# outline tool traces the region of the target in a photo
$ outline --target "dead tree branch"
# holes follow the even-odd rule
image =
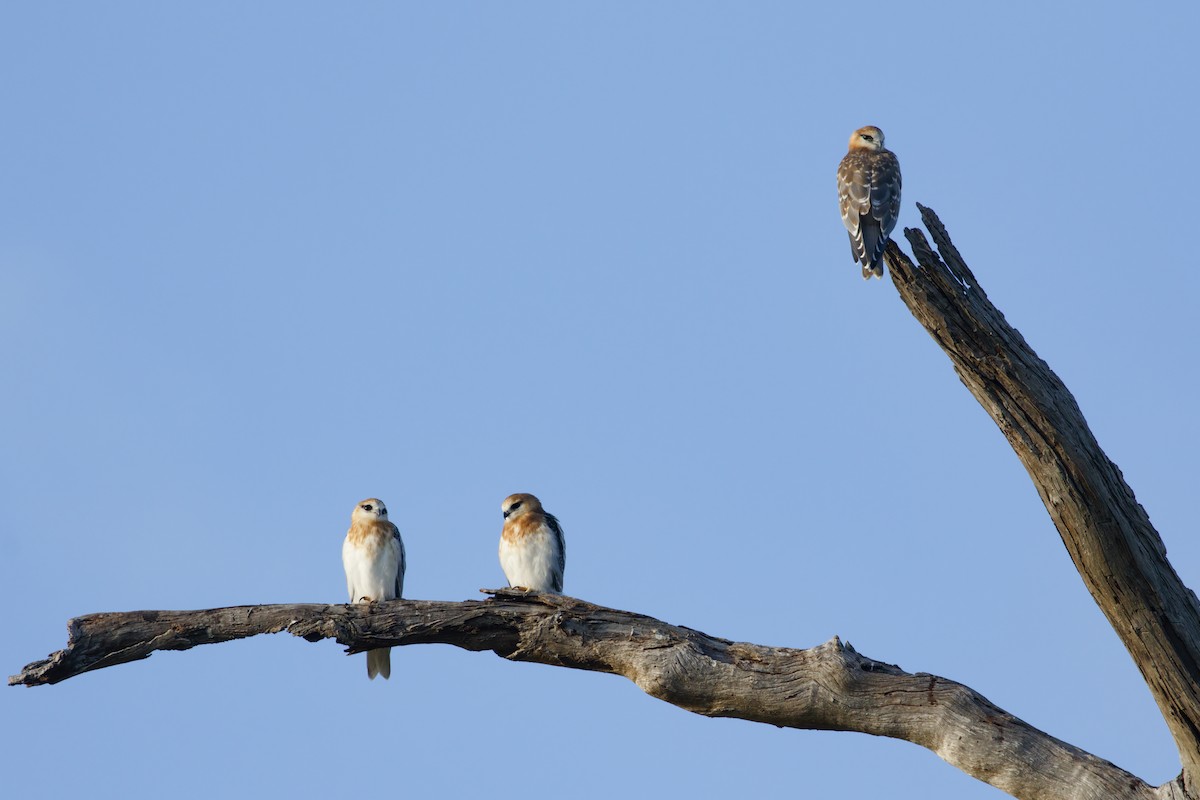
[[[1027,469],[1087,587],[1137,663],[1175,738],[1184,768],[1179,778],[1156,789],[1105,761],[1035,729],[959,683],[868,659],[836,639],[806,651],[732,642],[641,615],[600,607],[573,598],[500,591],[495,599],[460,603],[402,600],[372,605],[267,605],[180,612],[152,611],[89,615],[71,621],[68,648],[27,666],[10,684],[49,685],[88,671],[144,658],[157,650],[177,650],[282,630],[312,641],[332,637],[355,653],[377,647],[440,642],[475,651],[490,650],[505,658],[624,675],[650,695],[700,715],[738,718],[791,728],[856,731],[906,740],[929,749],[972,776],[1025,800],[1196,800],[1200,750],[1200,604],[1171,568],[1159,537],[1119,471],[1099,448],[1070,392],[988,299],[931,210],[920,209],[939,252],[935,253],[920,230],[905,230],[920,266],[916,266],[891,242],[886,257],[901,298],[948,356],[961,380],[996,422]]]
[[[932,750],[953,765],[1017,797],[1041,800],[1159,797],[1155,789],[1113,765],[1037,730],[961,684],[928,674],[908,674],[896,666],[867,658],[837,639],[807,650],[736,643],[638,614],[601,607],[571,598],[500,590],[494,600],[458,602],[397,600],[367,606],[309,604],[245,606],[195,611],[151,611],[94,614],[71,620],[68,648],[27,666],[10,684],[53,684],[88,671],[149,657],[155,650],[178,650],[283,630],[311,641],[333,638],[354,653],[381,646],[440,643],[475,651],[490,650],[505,658],[622,675],[652,696],[692,712],[711,717],[732,717],[790,728],[855,731],[907,740]]]
[[[935,253],[919,228],[904,231],[920,266],[915,268],[893,241],[886,254],[894,282],[908,308],[949,357],[959,378],[997,424],[1028,472],[1086,586],[1138,666],[1175,739],[1183,767],[1180,784],[1189,797],[1200,795],[1196,782],[1200,768],[1200,605],[1167,560],[1164,544],[1120,472],[1100,448],[1070,391],[987,297],[933,210],[917,205],[939,252]]]

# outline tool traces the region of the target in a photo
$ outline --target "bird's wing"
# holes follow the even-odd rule
[[[840,214],[849,235],[853,255],[856,261],[862,263],[873,249],[866,246],[864,240],[864,221],[871,219],[872,199],[870,176],[861,153],[852,152],[842,159],[837,172]]]
[[[897,158],[889,150],[876,154],[874,168],[871,173],[870,190],[870,204],[871,216],[878,221],[884,239],[889,236],[896,224],[900,210],[902,182],[901,174]]]
[[[398,548],[398,562],[395,583],[395,598],[402,598],[403,594],[403,586],[406,569],[406,552],[401,535],[397,527],[393,523],[392,528],[393,538]]]
[[[349,536],[343,541],[342,554],[343,565],[346,577],[348,595],[351,603],[356,602],[355,591],[355,587],[353,583],[353,575],[355,571],[352,568],[353,561],[360,557],[350,540]]]
[[[544,516],[557,544],[557,560],[552,566],[552,580],[555,592],[561,593],[563,589],[565,566],[565,538],[559,521],[552,514],[546,513]]]

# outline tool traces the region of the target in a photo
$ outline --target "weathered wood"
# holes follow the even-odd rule
[[[599,607],[572,598],[501,591],[484,602],[393,601],[374,605],[269,605],[185,612],[151,611],[93,615],[71,620],[68,648],[28,667],[9,684],[51,684],[88,671],[147,657],[156,650],[177,649],[284,630],[313,641],[332,637],[354,651],[421,643],[444,643],[470,650],[491,650],[506,658],[624,675],[652,696],[699,714],[732,717],[792,728],[856,731],[906,740],[927,748],[964,771],[1021,799],[1197,800],[1200,763],[1200,603],[1168,564],[1163,543],[1119,471],[1099,448],[1070,392],[989,300],[932,210],[920,208],[937,253],[918,229],[905,230],[920,266],[916,266],[890,241],[885,255],[901,299],[949,357],[961,380],[998,425],[1028,471],[1086,585],[1139,667],[1175,738],[1183,768],[1179,778],[1156,788],[1106,762],[1031,727],[961,684],[868,659],[836,639],[807,651],[736,643],[640,615]]]
[[[1028,472],[1086,586],[1138,666],[1175,739],[1183,767],[1180,784],[1190,797],[1200,796],[1196,781],[1200,776],[1200,604],[1167,561],[1164,544],[1120,472],[1100,448],[1070,391],[988,298],[933,210],[917,205],[938,250],[936,254],[919,229],[904,230],[920,267],[915,267],[893,241],[886,255],[894,283],[907,307],[949,357],[959,378],[997,424]]]
[[[378,647],[441,642],[474,651],[491,650],[505,658],[624,675],[649,695],[700,715],[737,718],[790,728],[855,731],[906,740],[927,748],[964,771],[1015,796],[1032,800],[1156,798],[1159,792],[1116,766],[1048,735],[999,708],[968,687],[934,675],[906,673],[898,667],[865,657],[836,638],[811,649],[792,649],[733,642],[642,615],[606,608],[568,597],[497,590],[495,600],[458,602],[399,600],[366,606],[309,604],[244,606],[195,611],[148,611],[94,614],[71,620],[68,648],[30,665],[8,682],[30,686],[56,683],[88,671],[148,657],[156,650],[178,650],[283,630],[311,641],[332,637],[355,653]]]

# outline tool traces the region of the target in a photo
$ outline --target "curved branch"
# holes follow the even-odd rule
[[[71,620],[68,648],[29,666],[8,682],[30,686],[56,683],[88,671],[148,657],[156,650],[178,650],[283,630],[311,641],[332,637],[355,653],[380,646],[443,643],[474,651],[491,650],[505,658],[622,675],[650,695],[700,715],[743,719],[790,728],[855,731],[906,740],[927,748],[969,774],[1019,798],[1032,800],[1156,798],[1159,792],[1116,766],[1044,733],[999,708],[970,688],[931,674],[908,674],[898,667],[865,657],[836,638],[806,651],[733,642],[642,615],[601,607],[569,597],[500,590],[494,600],[458,602],[399,600],[368,605],[280,605],[244,606],[197,611],[149,611],[97,614]]]
[[[886,256],[900,296],[950,358],[960,378],[996,422],[1027,469],[1087,587],[1137,663],[1176,740],[1184,767],[1180,778],[1156,789],[1113,765],[1054,738],[999,709],[973,690],[937,676],[905,673],[897,667],[866,658],[836,639],[807,651],[731,642],[644,616],[595,606],[572,598],[501,591],[493,601],[456,603],[399,600],[372,605],[292,605],[248,606],[188,612],[152,611],[93,615],[71,620],[69,647],[11,677],[10,684],[51,684],[88,671],[147,657],[152,653],[285,630],[312,641],[332,637],[356,653],[375,647],[437,642],[472,650],[491,650],[506,658],[624,675],[650,695],[701,715],[734,717],[792,728],[856,731],[907,740],[929,749],[967,773],[1019,798],[1157,798],[1173,800],[1200,796],[1193,785],[1200,763],[1200,604],[1171,568],[1161,541],[1117,468],[1103,454],[1066,387],[989,301],[932,211],[920,208],[940,254],[935,253],[919,230],[907,230],[919,268],[890,241]]]
[[[959,377],[1000,428],[1028,472],[1084,582],[1140,670],[1173,735],[1182,759],[1182,784],[1188,796],[1200,796],[1195,782],[1200,775],[1200,605],[1167,560],[1164,544],[1120,472],[1099,446],[1069,390],[988,299],[933,211],[918,204],[924,222],[939,250],[936,254],[918,228],[904,231],[920,266],[916,268],[892,241],[886,254],[894,282],[908,308],[950,358]]]

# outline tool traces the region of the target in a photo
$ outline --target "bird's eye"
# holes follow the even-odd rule
[[[373,508],[372,504],[364,504],[361,506],[364,510],[369,512],[373,510]]]
[[[521,507],[523,501],[518,501],[511,505],[509,509],[509,514]]]
[[[874,141],[874,137],[872,135],[864,134],[862,138],[867,141]]]

